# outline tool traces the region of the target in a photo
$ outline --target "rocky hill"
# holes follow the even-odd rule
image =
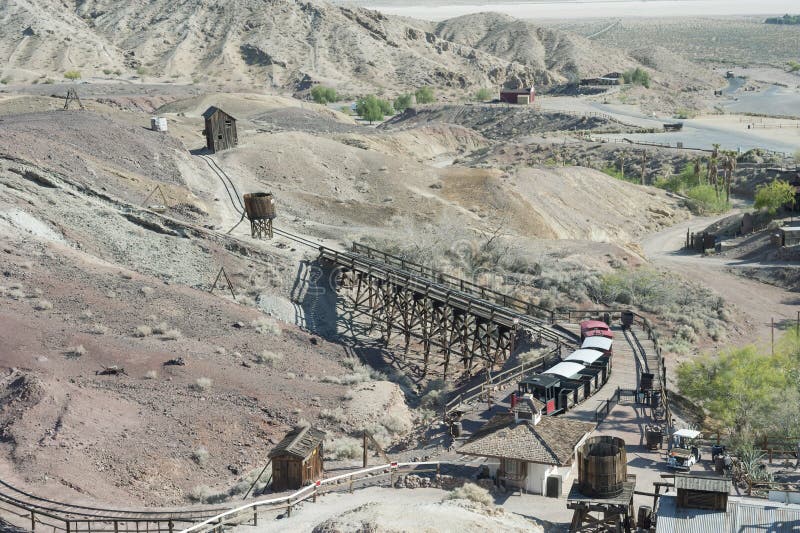
[[[5,65],[1,73],[6,83],[61,78],[65,70],[78,69],[84,77],[141,77],[226,84],[253,85],[295,90],[318,80],[350,92],[384,89],[389,93],[425,85],[457,89],[504,85],[517,86],[552,83],[576,77],[578,72],[596,74],[634,64],[634,60],[593,45],[578,37],[495,14],[479,14],[435,24],[386,16],[367,9],[331,5],[325,2],[230,0],[223,5],[199,0],[176,2],[141,0],[42,0],[35,2],[11,0],[0,7],[4,30],[0,35],[0,55]]]

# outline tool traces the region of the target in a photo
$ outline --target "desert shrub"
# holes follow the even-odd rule
[[[794,205],[795,201],[795,189],[789,182],[782,180],[775,180],[768,184],[763,184],[757,187],[755,195],[755,208],[767,211],[768,214],[772,215],[776,214],[778,210],[787,205]]]
[[[687,190],[685,195],[693,201],[693,206],[696,211],[701,214],[722,213],[730,209],[730,203],[726,201],[722,194],[718,195],[713,186],[704,184],[693,187]]]
[[[92,311],[87,309],[87,310],[82,311],[79,316],[79,318],[84,319],[89,319],[93,317],[94,316]]]
[[[10,298],[14,300],[21,300],[21,299],[25,298],[25,294],[22,290],[16,289],[11,289],[6,292],[6,295]]]
[[[283,354],[278,353],[267,350],[265,350],[258,354],[254,357],[254,361],[258,364],[266,365],[272,367],[277,363],[283,360],[284,357]]]
[[[409,94],[404,94],[397,97],[394,102],[394,107],[397,112],[402,113],[413,105],[413,95]]]
[[[162,336],[162,340],[179,340],[183,337],[182,333],[177,329],[173,328],[164,332]]]
[[[152,334],[159,335],[165,334],[170,328],[168,324],[164,322],[160,322],[152,327]],[[151,319],[151,317],[147,318]]]
[[[75,70],[69,70],[64,73],[64,78],[69,79],[67,80],[75,81],[81,78],[81,74],[79,71]]]
[[[190,390],[200,391],[204,391],[210,389],[214,383],[211,379],[204,377],[199,377],[195,382],[190,385]]]
[[[104,75],[108,75],[112,74],[112,70],[110,69],[103,69],[102,71]]]
[[[150,296],[154,293],[154,289],[150,287],[146,286],[140,288],[140,292],[146,297]]]
[[[326,420],[339,424],[341,424],[347,421],[347,416],[345,412],[341,407],[338,407],[333,409],[322,409],[320,412],[320,418]]]
[[[65,356],[69,358],[78,358],[86,355],[87,351],[83,345],[79,345],[73,346],[67,348],[65,352]]]
[[[473,483],[467,483],[460,487],[454,490],[448,495],[446,499],[464,499],[490,507],[494,505],[494,500],[488,490]]]
[[[146,372],[144,378],[150,380],[155,379],[159,376],[158,375],[157,371],[153,370],[149,370],[151,371]]]
[[[415,93],[415,98],[417,103],[422,104],[429,104],[435,102],[435,97],[433,89],[430,87],[423,87],[418,89]]]
[[[139,66],[138,68],[137,66],[136,73],[140,76],[145,76],[148,72],[148,70],[143,66]]]
[[[35,302],[33,306],[35,310],[41,311],[50,310],[54,307],[52,303],[48,301],[43,299],[40,299]]]
[[[340,437],[338,438],[330,439],[325,442],[325,447],[326,457],[331,457],[337,460],[350,459],[354,459],[362,455],[362,442],[354,438],[348,437]]]
[[[209,458],[209,453],[204,446],[200,446],[192,452],[190,457],[196,464],[201,465],[207,462]]]
[[[310,92],[312,98],[316,103],[321,104],[333,103],[339,101],[339,99],[335,89],[319,85],[315,85]]]
[[[475,96],[475,100],[480,102],[484,102],[492,98],[493,94],[491,90],[487,88],[481,88],[476,92]]]
[[[281,328],[277,321],[271,318],[263,317],[251,322],[251,326],[255,329],[257,333],[263,334],[280,335],[282,332]]]
[[[398,415],[392,415],[386,414],[381,420],[381,425],[392,435],[404,434],[411,430],[412,426],[410,421]]]
[[[99,335],[104,335],[109,332],[109,328],[103,324],[95,323],[89,328],[88,332],[92,334]]]
[[[141,338],[149,336],[153,334],[152,328],[146,325],[140,325],[135,328],[133,334],[134,338],[135,337]]]
[[[636,69],[631,69],[623,73],[623,79],[626,84],[640,85],[646,88],[650,88],[650,77],[648,72],[639,67],[634,68]]]
[[[422,395],[420,401],[420,407],[424,409],[436,409],[440,408],[445,404],[450,387],[440,379],[432,380],[426,385],[425,390]]]
[[[365,120],[371,123],[384,120],[385,115],[390,115],[394,113],[394,109],[391,103],[385,100],[380,99],[373,95],[369,95],[359,99],[356,103],[356,112]]]

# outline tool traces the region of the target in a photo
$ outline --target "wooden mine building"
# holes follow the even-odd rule
[[[206,137],[208,150],[212,152],[216,152],[236,147],[238,144],[238,138],[235,118],[216,107],[212,106],[202,114],[205,120],[205,128],[204,133]]]
[[[323,470],[323,442],[326,432],[313,428],[307,424],[296,427],[286,435],[282,441],[277,444],[269,454],[272,465],[272,490],[276,492],[299,489],[313,483],[322,478]]]

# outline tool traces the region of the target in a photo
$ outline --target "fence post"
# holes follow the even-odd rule
[[[115,520],[114,523],[114,533],[119,533],[118,521]],[[170,527],[170,533],[172,532],[172,528]],[[170,521],[170,526],[171,526],[171,522]]]
[[[254,506],[253,509],[253,523],[254,527],[258,525],[258,521],[257,506]]]
[[[291,513],[292,509],[291,499],[288,499],[287,501],[288,505],[287,510],[287,517],[291,517]]]
[[[32,532],[35,531],[35,515],[34,511],[32,511],[30,512],[31,524],[31,530]]]
[[[70,521],[66,520],[65,523],[65,525],[66,533],[70,533],[71,532],[71,528]]]

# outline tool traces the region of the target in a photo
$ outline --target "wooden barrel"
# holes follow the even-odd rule
[[[623,492],[624,484],[627,480],[627,461],[624,441],[620,438],[609,436],[599,436],[588,439],[578,452],[579,479],[579,490],[583,495],[595,498],[609,498],[617,496]]]
[[[276,218],[276,214],[275,199],[271,193],[251,193],[243,196],[247,216],[249,220],[259,220],[272,219]]]

